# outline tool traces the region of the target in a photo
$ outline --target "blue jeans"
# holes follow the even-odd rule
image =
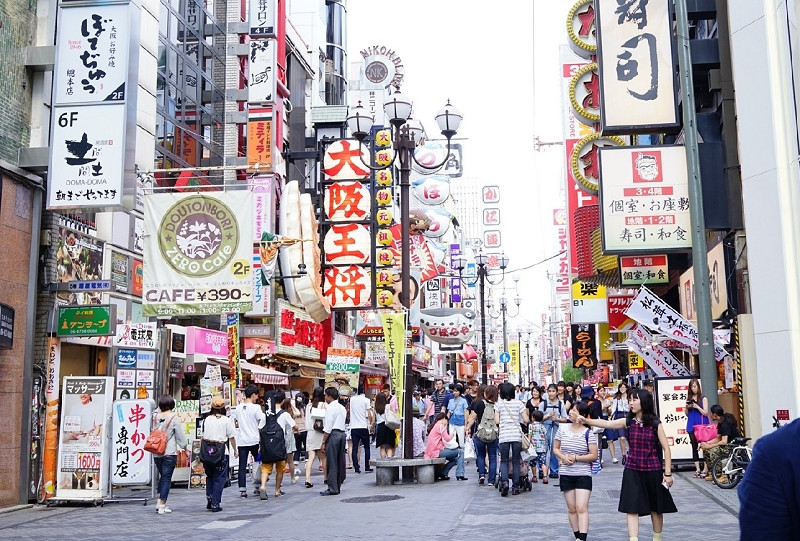
[[[442,468],[441,475],[447,476],[453,466],[456,466],[456,477],[465,477],[464,458],[463,448],[455,449],[446,449],[446,448],[439,451],[439,457],[448,459]]]
[[[476,456],[476,462],[478,473],[480,477],[485,477],[487,472],[486,467],[486,454],[488,453],[489,462],[488,477],[489,484],[493,484],[496,480],[497,466],[497,456],[499,445],[497,440],[488,443],[481,441],[476,435],[473,440],[475,446]]]
[[[153,458],[159,474],[158,489],[159,499],[166,501],[168,497],[171,485],[171,480],[177,461],[177,455],[165,455]]]
[[[249,446],[239,446],[238,448],[239,454],[237,475],[239,491],[246,491],[247,487],[247,476],[246,474],[249,455],[253,456],[254,461],[257,459],[259,448],[259,444]],[[254,468],[257,467],[258,463],[254,462]]]
[[[499,444],[501,460],[500,468],[501,482],[508,483],[509,463],[509,454],[511,455],[512,471],[512,488],[518,488],[519,486],[521,451],[521,442],[517,441],[513,442],[504,442]]]
[[[550,474],[559,474],[559,460],[553,451],[555,438],[559,425],[556,423],[546,425],[546,435],[550,457],[549,462]]]
[[[223,489],[227,479],[227,472],[229,465],[229,458],[226,454],[219,463],[213,465],[211,464],[203,463],[204,468],[206,475],[206,497],[211,503],[211,507],[215,508],[220,506]]]

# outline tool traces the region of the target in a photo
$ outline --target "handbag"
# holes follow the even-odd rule
[[[317,408],[312,406],[311,410],[310,411],[310,418],[313,420],[320,420],[324,419],[325,415],[325,409],[323,408]]]
[[[717,424],[706,424],[704,425],[694,425],[694,431],[695,437],[698,442],[707,442],[712,440],[716,438],[718,434],[717,431]]]
[[[146,439],[143,449],[153,454],[162,455],[165,453],[169,437],[166,432],[166,430],[171,422],[176,417],[174,414],[166,423],[163,429],[153,429]]]
[[[464,450],[464,459],[465,461],[469,460],[473,460],[477,458],[477,456],[473,440],[471,438],[467,438],[465,443]]]
[[[225,454],[225,442],[220,442],[203,439],[201,442],[199,457],[201,462],[205,464],[215,465],[221,462]]]
[[[395,412],[387,408],[385,411],[385,418],[384,422],[386,427],[391,430],[396,430],[400,428],[401,424],[400,419]]]
[[[454,430],[452,432],[448,426],[448,433],[453,436],[449,441],[442,439],[443,442],[446,449],[457,450],[459,446],[457,435]]]

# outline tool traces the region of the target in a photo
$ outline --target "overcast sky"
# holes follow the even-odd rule
[[[559,45],[566,43],[566,15],[573,2],[549,2],[529,0],[503,0],[499,2],[480,2],[476,0],[404,0],[397,2],[352,0],[347,3],[348,15],[347,48],[350,62],[361,60],[359,51],[371,45],[389,46],[401,57],[406,72],[402,92],[414,102],[415,117],[423,122],[429,135],[439,134],[433,117],[449,98],[465,117],[457,137],[464,137],[464,175],[478,178],[479,184],[501,186],[501,225],[503,248],[510,259],[510,271],[527,267],[558,253],[551,209],[562,208],[565,161],[563,147],[559,144],[534,149],[535,136],[545,143],[562,141],[561,82],[559,75]],[[539,325],[551,302],[546,272],[556,270],[552,263],[518,271],[522,316],[509,321],[509,330],[525,324],[525,319]]]

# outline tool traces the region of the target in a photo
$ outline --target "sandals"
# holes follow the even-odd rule
[[[693,474],[693,478],[704,478],[707,476],[702,473],[702,472],[698,470]]]

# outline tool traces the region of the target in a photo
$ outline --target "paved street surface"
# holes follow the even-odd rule
[[[318,492],[323,489],[321,472],[314,471],[313,488],[306,489],[302,483],[284,485],[285,496],[274,499],[274,480],[268,484],[269,501],[261,501],[251,493],[247,499],[240,499],[236,486],[224,490],[221,513],[213,514],[205,510],[204,490],[173,488],[169,500],[173,514],[157,516],[154,501],[145,506],[140,503],[112,503],[101,507],[81,506],[41,506],[0,514],[0,539],[31,539],[62,534],[75,539],[258,539],[305,540],[375,539],[379,535],[394,539],[452,539],[457,536],[481,539],[574,540],[567,521],[565,504],[558,488],[551,485],[534,484],[533,491],[503,498],[492,487],[478,487],[474,464],[467,464],[467,482],[452,480],[431,485],[398,485],[391,487],[376,487],[374,474],[354,474],[351,469],[339,496],[321,497]],[[706,481],[692,479],[690,472],[676,474],[672,491],[679,513],[665,516],[664,540],[726,540],[738,538],[736,490],[723,490]],[[626,540],[625,516],[616,511],[623,467],[607,463],[604,470],[594,478],[594,488],[591,499],[589,539]],[[648,518],[641,520],[640,540],[650,540],[652,532]]]

